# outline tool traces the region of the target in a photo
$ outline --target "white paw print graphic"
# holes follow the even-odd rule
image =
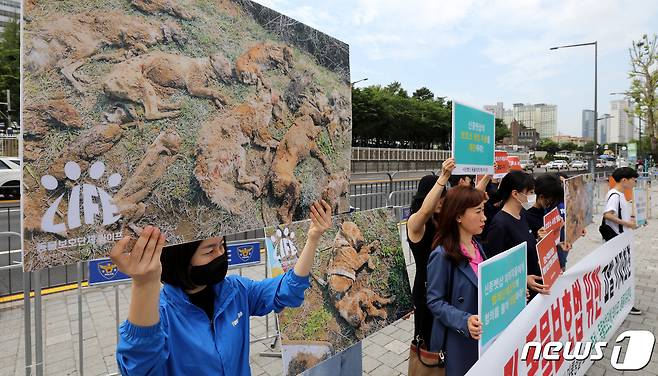
[[[42,230],[51,233],[62,233],[82,226],[82,219],[86,225],[95,224],[98,218],[103,226],[115,223],[120,217],[118,210],[112,201],[112,197],[103,189],[94,184],[102,178],[105,172],[105,164],[100,161],[96,161],[89,167],[88,174],[92,181],[79,183],[71,189],[68,198],[68,206],[66,222],[56,223],[56,214],[60,204],[66,193],[62,193],[47,210],[41,222]],[[76,183],[81,176],[81,169],[77,162],[70,161],[65,164],[64,172],[67,178]],[[43,175],[40,180],[43,187],[50,191],[55,191],[59,185],[57,179],[51,175]],[[106,185],[111,189],[118,187],[122,180],[121,174],[115,173],[107,178]]]
[[[290,231],[288,227],[282,229],[278,227],[275,232],[270,238],[275,248],[277,259],[285,271],[296,262],[298,251],[294,242],[295,238],[295,234],[294,231]]]

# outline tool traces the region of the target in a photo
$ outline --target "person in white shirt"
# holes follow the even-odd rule
[[[635,187],[638,176],[638,172],[629,167],[616,168],[612,176],[616,184],[613,188],[609,190],[606,196],[606,203],[603,215],[603,219],[600,230],[605,242],[626,231],[634,230],[638,227],[635,219],[632,215],[632,206],[626,199],[624,192]],[[640,315],[642,311],[633,306],[629,314]]]

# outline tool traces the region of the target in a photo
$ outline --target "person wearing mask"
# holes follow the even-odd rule
[[[257,282],[237,275],[226,276],[228,265],[225,239],[220,237],[171,246],[164,249],[165,237],[158,228],[146,226],[133,246],[129,249],[130,237],[125,237],[116,243],[109,254],[122,272],[132,277],[131,297],[127,320],[120,326],[120,338],[115,355],[122,375],[250,375],[249,356],[249,316],[263,316],[273,311],[280,312],[283,308],[300,306],[304,299],[304,292],[309,286],[309,275],[320,237],[332,225],[331,207],[323,201],[313,203],[310,212],[311,221],[305,246],[294,268],[283,275]],[[161,281],[165,284],[161,290]]]
[[[482,232],[485,223],[484,206],[486,199],[484,192],[470,187],[457,187],[448,191],[439,218],[440,233],[435,240],[436,247],[430,256],[428,265],[427,304],[433,316],[433,326],[430,344],[430,351],[443,353],[445,357],[445,371],[448,376],[464,375],[478,361],[478,341],[482,334],[482,324],[478,314],[478,266],[486,257],[481,246],[474,237]]]
[[[420,179],[417,191],[412,200],[410,210],[411,214],[407,221],[407,235],[410,248],[416,264],[416,273],[413,285],[412,292],[414,303],[414,339],[412,344],[425,348],[429,342],[432,329],[432,316],[427,306],[426,296],[427,264],[432,248],[433,240],[436,234],[437,221],[446,191],[446,185],[455,166],[454,158],[450,158],[442,163],[442,171],[440,176],[427,175]]]
[[[616,169],[611,175],[616,185],[606,193],[606,203],[600,228],[603,239],[606,242],[626,231],[634,230],[638,228],[635,218],[632,215],[632,205],[626,199],[624,192],[633,189],[639,176],[636,170],[629,167],[622,167]],[[639,315],[643,312],[634,306],[629,313],[635,315]]]
[[[534,297],[538,293],[549,294],[547,286],[542,284],[540,268],[536,251],[536,245],[537,241],[528,223],[526,211],[535,205],[536,197],[534,193],[534,182],[531,176],[521,171],[510,171],[502,180],[498,190],[498,196],[504,204],[502,208],[491,221],[484,245],[487,256],[492,257],[522,243],[527,241],[527,286],[530,291],[530,298]]]
[[[544,215],[557,206],[563,200],[564,192],[561,179],[557,175],[551,174],[543,174],[536,178],[534,182],[535,187],[534,192],[536,196],[535,205],[526,211],[528,223],[536,239],[544,238],[540,234],[543,227],[543,219]]]

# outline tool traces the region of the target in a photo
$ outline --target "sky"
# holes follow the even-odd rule
[[[369,79],[356,85],[386,84],[398,80],[410,94],[419,87],[428,87],[436,95],[458,100],[477,107],[504,101],[505,108],[511,108],[513,103],[545,103],[558,105],[558,133],[581,136],[581,110],[594,108],[594,46],[549,51],[549,47],[598,41],[598,116],[610,111],[610,100],[623,98],[609,93],[625,91],[629,89],[628,71],[630,66],[629,47],[645,33],[651,35],[658,32],[658,1],[652,0],[428,0],[257,0],[262,4],[311,26],[349,44],[352,82],[366,77]]]

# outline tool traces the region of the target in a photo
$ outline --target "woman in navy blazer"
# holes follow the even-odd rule
[[[429,351],[444,353],[446,370],[448,376],[465,374],[478,359],[478,341],[482,332],[482,326],[478,314],[477,267],[486,257],[480,244],[473,237],[481,233],[485,224],[484,206],[486,198],[483,192],[470,187],[458,187],[450,190],[445,199],[439,219],[439,232],[434,242],[435,248],[430,256],[428,265],[427,304],[433,316],[433,327]]]

